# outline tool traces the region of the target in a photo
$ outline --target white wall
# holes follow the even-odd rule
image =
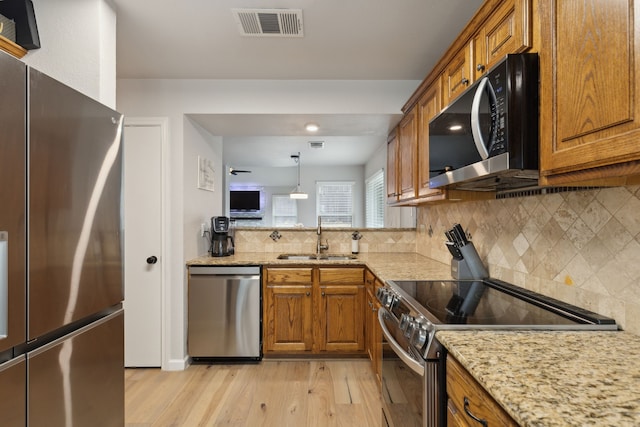
[[[110,107],[115,109],[116,80],[115,71],[116,61],[115,54],[116,20],[115,7],[110,0],[33,0],[35,14],[41,45],[40,49],[30,50],[23,59],[25,63]]]
[[[168,350],[170,359],[178,361],[185,357],[186,289],[185,262],[198,252],[198,241],[192,237],[192,227],[196,225],[197,218],[207,217],[218,212],[222,213],[223,201],[219,194],[215,195],[212,207],[193,200],[194,195],[186,191],[188,185],[184,183],[191,175],[189,157],[193,157],[192,148],[188,147],[187,134],[194,135],[186,129],[187,125],[184,116],[190,114],[399,114],[402,106],[418,85],[420,81],[327,81],[201,80],[145,80],[123,79],[117,81],[117,109],[126,115],[135,116],[159,116],[168,118],[170,131],[170,186],[168,244],[172,245],[172,254],[183,254],[182,258],[168,260],[170,295],[170,337],[165,337],[170,346]],[[183,225],[188,220],[192,225]],[[306,179],[303,172],[302,181]],[[203,141],[210,137],[202,137]]]
[[[211,217],[225,214],[219,201],[225,191],[223,180],[222,145],[222,138],[212,135],[190,119],[184,118],[184,168],[185,174],[183,195],[184,213],[183,227],[184,239],[184,259],[190,259],[206,254],[209,248],[207,239],[202,237],[200,233],[201,223],[209,224]],[[198,188],[198,156],[205,158],[213,162],[215,171],[213,192]]]

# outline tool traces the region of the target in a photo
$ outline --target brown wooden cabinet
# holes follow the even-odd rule
[[[387,163],[386,178],[387,200],[387,204],[394,204],[399,200],[398,181],[398,172],[397,168],[398,154],[398,147],[397,128],[390,133],[387,142]]]
[[[381,305],[375,296],[377,288],[383,285],[369,270],[365,270],[365,277],[366,299],[365,330],[366,334],[365,341],[365,346],[378,382],[378,386],[381,387],[382,375],[382,331],[378,319],[378,311]]]
[[[340,352],[364,352],[364,308],[365,304],[364,277],[364,268],[337,268],[318,268],[318,281],[320,296],[317,300],[316,315],[319,321],[318,334],[314,337],[319,351]]]
[[[498,405],[495,401],[460,364],[456,359],[448,354],[446,364],[446,386],[448,398],[448,408],[447,425],[463,427],[481,425],[478,420],[484,420],[488,426],[514,426],[518,425],[502,407]]]
[[[263,274],[264,292],[263,323],[264,329],[264,353],[280,353],[295,354],[299,353],[320,354],[325,352],[342,353],[355,353],[364,352],[364,267],[266,267]]]
[[[541,65],[541,111],[540,126],[541,183],[551,185],[572,183],[625,184],[627,177],[640,174],[640,84],[640,63],[637,59],[640,46],[640,28],[637,24],[640,13],[640,3],[629,0],[611,1],[593,0],[548,0],[539,2],[539,16],[541,39],[540,61]]]
[[[471,73],[470,50],[468,45],[458,51],[457,53],[446,66],[443,73],[443,101],[444,105],[447,105],[469,87],[473,74]]]
[[[417,110],[414,108],[405,114],[398,126],[398,158],[396,162],[397,176],[398,177],[399,201],[413,200],[416,196],[416,180],[418,153],[418,127]]]
[[[417,103],[418,117],[418,133],[417,137],[418,141],[418,181],[417,185],[418,189],[418,198],[426,197],[435,198],[444,197],[445,190],[441,189],[433,189],[429,188],[430,167],[429,166],[429,121],[441,111],[442,102],[441,83],[441,79],[436,79],[434,83],[427,88]]]
[[[471,43],[472,62],[472,71],[476,80],[508,54],[523,52],[532,47],[532,0],[505,0],[495,9],[474,36]]]
[[[313,342],[312,331],[312,302],[313,268],[265,268],[264,273],[264,307],[263,311],[264,343],[264,352],[286,352],[311,351]]]

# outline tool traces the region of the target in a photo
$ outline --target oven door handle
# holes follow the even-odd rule
[[[417,361],[410,356],[407,352],[402,349],[398,343],[394,340],[384,321],[384,315],[389,312],[384,308],[381,307],[378,311],[378,318],[384,337],[392,349],[405,364],[414,372],[424,378],[425,369],[424,364]]]

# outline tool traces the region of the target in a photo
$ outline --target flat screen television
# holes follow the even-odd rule
[[[230,190],[230,212],[255,212],[260,211],[260,191],[256,190]]]

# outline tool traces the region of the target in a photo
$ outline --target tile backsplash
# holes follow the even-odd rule
[[[614,318],[626,330],[640,335],[640,185],[505,199],[418,206],[417,229],[361,230],[360,252],[415,252],[448,264],[451,257],[445,246],[444,231],[459,222],[469,234],[491,276]],[[277,229],[281,237],[275,242],[270,236],[272,229],[256,229],[244,228],[236,231],[236,247],[240,252],[315,253],[317,235],[314,229]],[[329,240],[329,253],[351,253],[351,229],[332,230],[325,227],[321,238]]]
[[[451,257],[444,244],[444,231],[459,222],[470,235],[491,276],[614,318],[624,329],[640,335],[640,186],[629,186],[506,199],[455,203],[431,206],[423,206],[418,209],[418,226],[416,246],[417,253],[448,263]],[[431,227],[433,234],[426,232]]]
[[[316,253],[317,235],[315,229],[297,229],[293,228],[287,229],[256,229],[245,228],[237,230],[235,240],[238,252],[265,252],[288,253]],[[367,229],[359,231],[362,237],[359,241],[359,251],[363,253],[370,252],[416,252],[416,233],[414,229],[393,229],[375,230]],[[330,253],[351,253],[351,246],[352,234],[356,229],[337,229],[323,228],[322,233],[322,241],[324,245],[328,239]],[[273,230],[276,230],[281,237],[274,241],[270,236]]]

